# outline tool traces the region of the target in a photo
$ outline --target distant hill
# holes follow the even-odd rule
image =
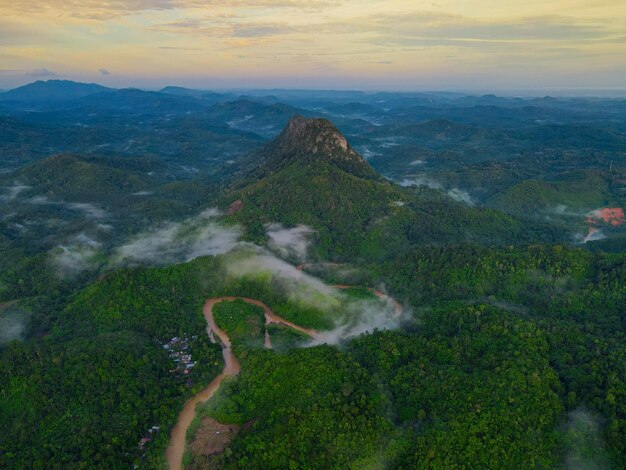
[[[238,99],[237,95],[232,93],[217,93],[209,91],[193,89],[176,86],[167,86],[158,91],[161,93],[179,96],[193,97],[194,98],[201,99],[206,102],[214,103]]]
[[[95,112],[106,111],[112,111],[118,113],[127,115],[148,114],[181,114],[201,110],[206,106],[193,97],[148,91],[132,88],[126,88],[107,93],[103,93],[91,94],[82,98],[78,102],[80,106]]]
[[[207,92],[205,91],[176,86],[167,86],[159,90],[159,93],[163,93],[182,96],[187,96],[200,97]]]
[[[400,253],[416,244],[437,244],[449,242],[512,243],[546,238],[552,240],[553,234],[509,216],[492,210],[473,208],[454,201],[443,192],[426,189],[408,189],[395,185],[378,175],[361,156],[353,150],[343,135],[328,120],[293,117],[279,136],[249,158],[250,171],[232,187],[228,195],[222,198],[222,206],[226,210],[231,204],[232,218],[246,227],[249,238],[257,240],[265,235],[264,224],[277,222],[290,226],[306,224],[316,229],[315,242],[317,253],[321,258],[338,260],[371,259],[383,259]]]
[[[216,104],[207,110],[206,115],[216,121],[226,122],[231,128],[254,132],[265,137],[275,137],[294,115],[299,115],[312,116],[313,114],[307,111],[281,103],[268,104],[246,99],[237,99],[239,100],[220,103]]]
[[[7,92],[0,94],[0,100],[7,101],[11,100],[18,101],[57,101],[70,100],[84,97],[93,94],[112,91],[114,90],[94,83],[82,83],[66,80],[54,80],[42,81],[40,80],[11,90]]]
[[[62,154],[38,161],[0,179],[16,180],[36,190],[38,195],[44,195],[52,198],[81,201],[88,200],[108,199],[127,196],[134,192],[150,189],[154,186],[155,180],[142,171],[136,171],[130,168],[119,168],[114,166],[105,159],[93,159],[67,154]]]

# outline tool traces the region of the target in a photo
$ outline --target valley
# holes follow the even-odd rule
[[[357,92],[290,90],[240,90],[224,92],[168,87],[154,92],[51,80],[0,93],[0,468],[256,469],[261,468],[624,468],[626,417],[626,223],[626,109],[623,98],[526,98],[454,93]]]

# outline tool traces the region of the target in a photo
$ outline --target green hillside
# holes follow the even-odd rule
[[[307,120],[297,117],[277,139],[266,146],[258,155],[257,168],[222,201],[225,208],[234,201],[241,200],[244,206],[232,218],[246,227],[251,238],[259,241],[264,235],[263,223],[278,222],[288,225],[308,224],[318,231],[315,241],[318,257],[340,260],[352,260],[360,258],[383,258],[402,251],[415,244],[434,244],[470,241],[480,243],[517,243],[535,240],[552,240],[555,234],[543,227],[521,221],[495,211],[473,208],[454,201],[441,192],[425,189],[407,189],[393,184],[383,179],[357,154],[352,151],[341,135],[324,120]]]

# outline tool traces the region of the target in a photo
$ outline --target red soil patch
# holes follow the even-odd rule
[[[224,424],[208,417],[203,419],[191,445],[192,452],[196,455],[207,456],[219,454],[224,451],[239,430],[239,426],[234,424]]]
[[[236,200],[230,205],[226,212],[226,215],[231,215],[236,213],[240,211],[243,207],[243,201],[241,200]]]
[[[601,208],[603,209],[598,209],[590,213],[586,221],[590,224],[594,224],[598,221],[602,221],[608,224],[615,226],[619,226],[625,223],[625,219],[624,210],[621,208]]]

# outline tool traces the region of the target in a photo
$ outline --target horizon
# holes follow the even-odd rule
[[[513,8],[493,0],[436,2],[393,0],[382,3],[369,0],[308,0],[302,3],[290,0],[232,0],[225,2],[198,2],[194,0],[145,0],[69,3],[45,0],[34,6],[29,2],[0,0],[4,16],[0,21],[0,89],[9,89],[38,79],[65,78],[117,87],[161,88],[170,82],[191,88],[280,89],[286,88],[343,90],[347,89],[403,91],[432,90],[471,92],[495,92],[523,90],[597,90],[623,90],[626,79],[626,4],[613,0],[562,0],[548,3],[531,0]]]
[[[593,88],[578,87],[566,88],[542,88],[510,89],[371,89],[345,88],[283,87],[249,87],[191,86],[165,81],[163,85],[153,87],[129,84],[111,85],[104,84],[100,81],[84,81],[63,77],[56,77],[47,79],[27,80],[11,88],[0,88],[0,93],[5,93],[19,88],[37,83],[64,82],[104,86],[115,90],[134,89],[143,91],[158,92],[169,87],[186,89],[196,91],[226,93],[238,93],[255,92],[259,93],[284,92],[304,93],[308,92],[331,93],[360,93],[364,94],[387,93],[410,94],[446,94],[468,96],[486,96],[491,95],[501,98],[512,99],[516,98],[527,99],[550,98],[560,98],[615,99],[626,98],[626,88],[613,88],[609,87]]]

